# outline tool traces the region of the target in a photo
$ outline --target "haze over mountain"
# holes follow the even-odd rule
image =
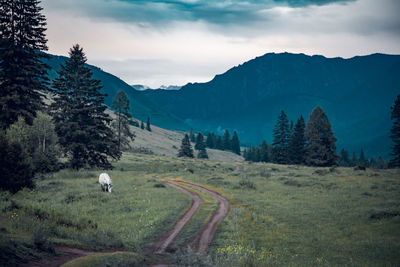
[[[117,77],[111,74],[106,72],[95,66],[87,64],[88,67],[92,70],[94,79],[100,79],[103,86],[102,92],[109,94],[105,99],[105,104],[109,107],[111,107],[113,99],[118,91],[122,90],[126,92],[130,100],[131,115],[134,117],[141,120],[146,121],[148,116],[151,118],[151,123],[160,127],[172,129],[177,129],[181,130],[188,129],[188,126],[182,121],[163,109],[145,96]],[[45,62],[52,67],[49,73],[49,77],[51,80],[58,76],[56,72],[60,69],[60,64],[63,64],[68,57],[50,55],[51,57]]]
[[[139,91],[150,90],[158,90],[156,89],[165,90],[178,90],[182,88],[182,86],[172,85],[168,85],[170,86],[163,85],[158,88],[154,89],[146,85],[142,85],[138,84],[136,85],[132,85],[133,88]]]
[[[184,120],[193,127],[205,131],[216,131],[224,129],[237,130],[242,142],[250,144],[258,144],[264,139],[271,144],[273,128],[280,110],[285,110],[289,118],[295,122],[301,114],[307,120],[313,108],[319,105],[327,113],[337,140],[338,147],[358,152],[362,147],[367,155],[380,155],[387,157],[390,152],[391,141],[389,137],[391,124],[390,115],[390,108],[400,90],[400,56],[396,55],[375,54],[367,56],[359,56],[348,59],[338,58],[328,58],[321,56],[309,56],[302,54],[280,53],[282,54],[269,53],[233,68],[206,83],[189,83],[177,91],[155,90],[148,90],[141,92],[165,109]]]

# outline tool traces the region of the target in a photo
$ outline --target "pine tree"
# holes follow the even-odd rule
[[[206,141],[206,146],[209,148],[213,148],[215,147],[215,143],[213,141],[213,137],[212,133],[208,133]]]
[[[48,66],[42,63],[42,59],[48,56],[42,52],[47,50],[45,34],[46,19],[41,13],[42,9],[39,5],[39,0],[0,0],[0,128],[5,129],[16,121],[21,115],[30,126],[35,116],[37,111],[43,109],[42,92],[47,91],[47,72]]]
[[[297,121],[291,134],[288,146],[288,152],[289,162],[292,164],[305,164],[305,142],[306,144],[305,135],[305,123],[303,117],[301,116]]]
[[[58,72],[58,76],[53,83],[53,87],[56,94],[55,101],[52,105],[53,115],[60,144],[61,144],[69,158],[69,163],[72,168],[79,169],[88,166],[92,167],[96,166],[104,168],[113,168],[108,160],[108,156],[118,160],[121,154],[118,150],[118,142],[109,126],[112,119],[109,115],[105,113],[106,107],[103,102],[106,95],[99,92],[102,87],[99,80],[93,79],[91,70],[85,66],[86,60],[83,50],[79,45],[74,45],[69,54],[70,58],[63,64]]]
[[[186,133],[183,139],[182,138],[182,143],[178,153],[178,157],[188,157],[192,158],[194,157],[193,153],[193,149],[192,149],[189,137]]]
[[[275,163],[284,164],[288,163],[289,162],[288,157],[288,153],[289,131],[289,126],[287,117],[284,111],[282,110],[279,116],[273,132],[273,140],[272,147],[273,159]]]
[[[361,149],[360,154],[359,161],[359,165],[363,166],[364,167],[369,167],[368,160],[369,159],[366,159],[363,149]]]
[[[224,148],[223,141],[221,136],[217,136],[216,139],[216,144],[215,148],[219,150],[223,150]]]
[[[197,150],[204,145],[205,147],[204,140],[204,135],[203,137],[202,133],[199,132],[197,135],[196,139],[196,143],[194,147]]]
[[[340,166],[344,167],[348,167],[352,166],[348,151],[344,149],[342,149],[340,154],[339,165]]]
[[[231,143],[231,148],[232,152],[237,154],[240,155],[241,153],[240,146],[240,142],[236,131],[234,131],[232,139],[230,143]]]
[[[226,129],[224,133],[223,140],[223,148],[221,149],[226,150],[231,150],[232,148],[231,140],[230,138],[230,134],[228,130]]]
[[[260,145],[260,161],[263,162],[270,162],[270,149],[266,141],[262,141],[264,142]]]
[[[196,140],[196,142],[195,149],[198,150],[198,154],[197,157],[200,158],[208,158],[208,155],[206,149],[206,145],[204,141],[204,136],[200,133],[198,133]]]
[[[143,131],[145,127],[144,125],[144,122],[142,120],[141,123],[140,127]]]
[[[129,127],[131,118],[130,109],[130,105],[128,97],[124,91],[120,90],[115,96],[113,101],[112,108],[116,114],[116,121],[112,124],[117,131],[118,141],[118,151],[121,151],[121,146],[124,147],[130,148],[129,142],[134,140],[135,135],[131,131]]]
[[[392,160],[390,161],[390,165],[391,167],[400,168],[400,95],[398,95],[394,105],[391,109],[392,110],[391,115],[391,119],[394,120],[393,125],[391,129],[391,136],[390,136],[394,144],[393,146],[392,153]]]
[[[150,119],[148,116],[147,119],[146,130],[151,132],[152,131],[150,125]]]
[[[379,156],[377,164],[377,168],[379,169],[383,169],[385,167],[385,163],[382,157],[380,156]]]
[[[337,165],[337,161],[338,157],[336,153],[336,140],[337,140],[334,136],[327,116],[322,109],[318,106],[313,110],[307,123],[306,130],[307,145],[306,146],[306,163],[311,166],[332,166]]]

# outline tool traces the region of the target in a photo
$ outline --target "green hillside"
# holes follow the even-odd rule
[[[182,130],[188,129],[188,126],[184,122],[163,109],[145,96],[117,77],[102,70],[96,66],[86,65],[92,70],[94,78],[101,80],[103,87],[102,91],[108,95],[105,99],[105,104],[110,108],[114,97],[119,90],[122,90],[126,92],[130,100],[131,109],[131,113],[135,118],[146,121],[148,116],[151,118],[151,124],[164,128]],[[51,80],[55,78],[60,67],[60,64],[63,64],[67,58],[62,56],[57,56],[51,55],[50,59],[46,63],[51,66],[51,70],[49,72],[49,77]]]

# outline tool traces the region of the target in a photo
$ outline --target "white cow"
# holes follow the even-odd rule
[[[101,186],[102,190],[102,191],[106,191],[110,193],[111,193],[112,189],[112,181],[110,177],[107,173],[101,173],[99,177],[99,182]]]

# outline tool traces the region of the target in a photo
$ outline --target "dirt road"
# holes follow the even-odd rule
[[[202,228],[199,233],[195,236],[193,241],[191,243],[192,247],[196,250],[201,253],[206,254],[213,239],[218,226],[222,221],[225,217],[229,209],[229,201],[225,198],[219,194],[206,188],[196,184],[179,180],[177,182],[188,185],[211,195],[217,199],[219,203],[218,210],[216,211]]]
[[[168,185],[189,195],[192,200],[192,205],[178,221],[174,224],[173,228],[160,236],[155,243],[151,246],[150,253],[161,253],[168,252],[168,249],[185,225],[193,216],[197,211],[203,201],[197,194],[179,185],[180,184],[188,186],[204,192],[212,196],[217,199],[219,203],[218,208],[195,236],[193,237],[189,243],[195,250],[201,253],[206,254],[213,239],[217,228],[227,214],[229,207],[229,203],[227,199],[215,192],[202,186],[192,183],[180,180],[173,180],[171,181],[165,181]],[[51,258],[47,258],[30,262],[24,266],[58,266],[76,258],[87,256],[96,253],[100,253],[99,251],[82,250],[65,246],[57,246],[56,251],[61,255]],[[117,252],[115,251],[107,250],[100,252]],[[165,265],[159,264],[158,266],[167,266]]]

